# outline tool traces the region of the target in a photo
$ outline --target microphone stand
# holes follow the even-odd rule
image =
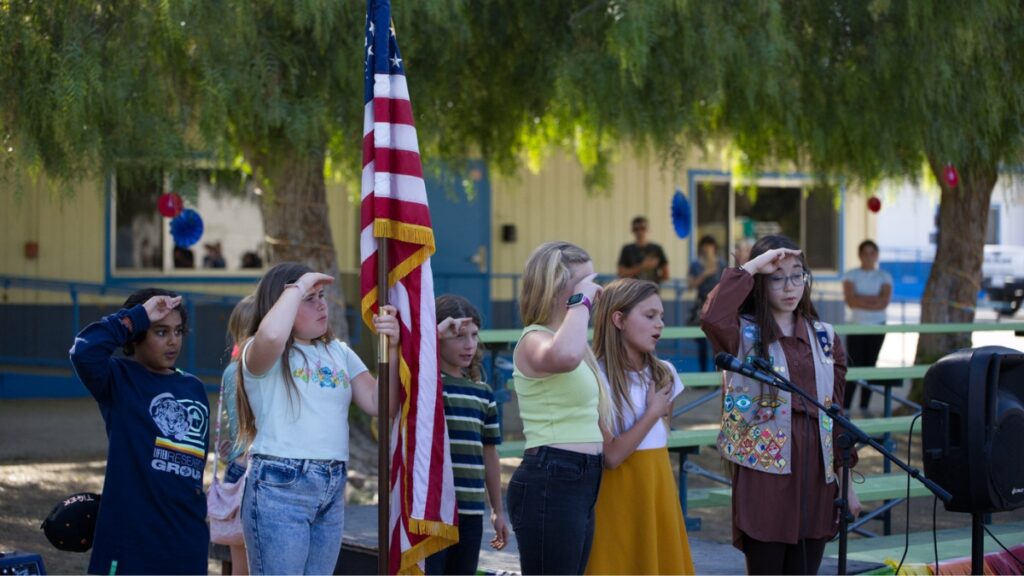
[[[755,360],[755,373],[751,375],[754,379],[798,395],[832,418],[834,422],[842,426],[844,432],[839,434],[835,445],[841,449],[841,476],[840,493],[835,503],[840,509],[840,517],[838,574],[846,574],[847,554],[847,527],[853,519],[849,509],[849,502],[848,498],[851,451],[857,442],[865,443],[873,448],[914,478],[923,484],[934,494],[948,504],[952,498],[951,494],[933,481],[923,476],[920,471],[899,459],[842,414],[837,404],[827,408],[806,392],[773,370],[769,370]]]

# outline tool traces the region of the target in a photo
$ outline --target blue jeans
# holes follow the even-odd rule
[[[243,532],[247,548],[250,574],[332,574],[340,552],[344,519],[344,490],[346,478],[346,463],[341,461],[288,459],[254,454],[241,508]]]
[[[519,549],[522,574],[582,574],[588,561],[594,530],[594,511],[601,479],[603,464],[602,455],[590,455],[546,447],[527,450],[510,481],[507,494],[507,506]]]
[[[223,483],[235,483],[246,473],[246,466],[240,465],[234,461],[229,463],[224,476]]]
[[[459,542],[454,545],[428,557],[425,562],[426,574],[431,576],[438,575],[476,575],[483,533],[483,515],[459,514]]]

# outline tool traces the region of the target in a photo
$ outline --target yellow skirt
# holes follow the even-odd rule
[[[694,574],[693,562],[678,497],[677,486],[671,470],[667,448],[635,451],[618,468],[604,471],[596,506],[595,534],[585,574]]]

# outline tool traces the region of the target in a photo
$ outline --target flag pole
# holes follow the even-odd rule
[[[390,429],[390,362],[396,359],[391,359],[389,343],[386,335],[380,334],[379,338],[378,355],[378,413],[377,420],[378,442],[378,575],[385,575],[389,574],[390,512],[390,439],[389,435]],[[378,265],[377,276],[379,313],[383,313],[381,308],[388,304],[388,238],[378,237]]]

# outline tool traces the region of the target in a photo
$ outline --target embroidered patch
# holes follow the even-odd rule
[[[822,428],[828,432],[831,432],[833,428],[833,419],[825,414],[820,414],[820,420]]]
[[[757,326],[752,324],[748,324],[743,328],[742,332],[744,340],[751,342],[759,341],[759,330]]]
[[[728,394],[724,396],[723,403],[723,407],[726,412],[732,412],[734,405],[734,400],[732,394]]]
[[[744,394],[745,395],[741,395],[735,399],[735,405],[739,410],[744,411],[748,410],[752,403],[750,397]]]
[[[775,436],[775,441],[780,447],[785,444],[788,439],[786,433],[781,430],[778,430]]]

